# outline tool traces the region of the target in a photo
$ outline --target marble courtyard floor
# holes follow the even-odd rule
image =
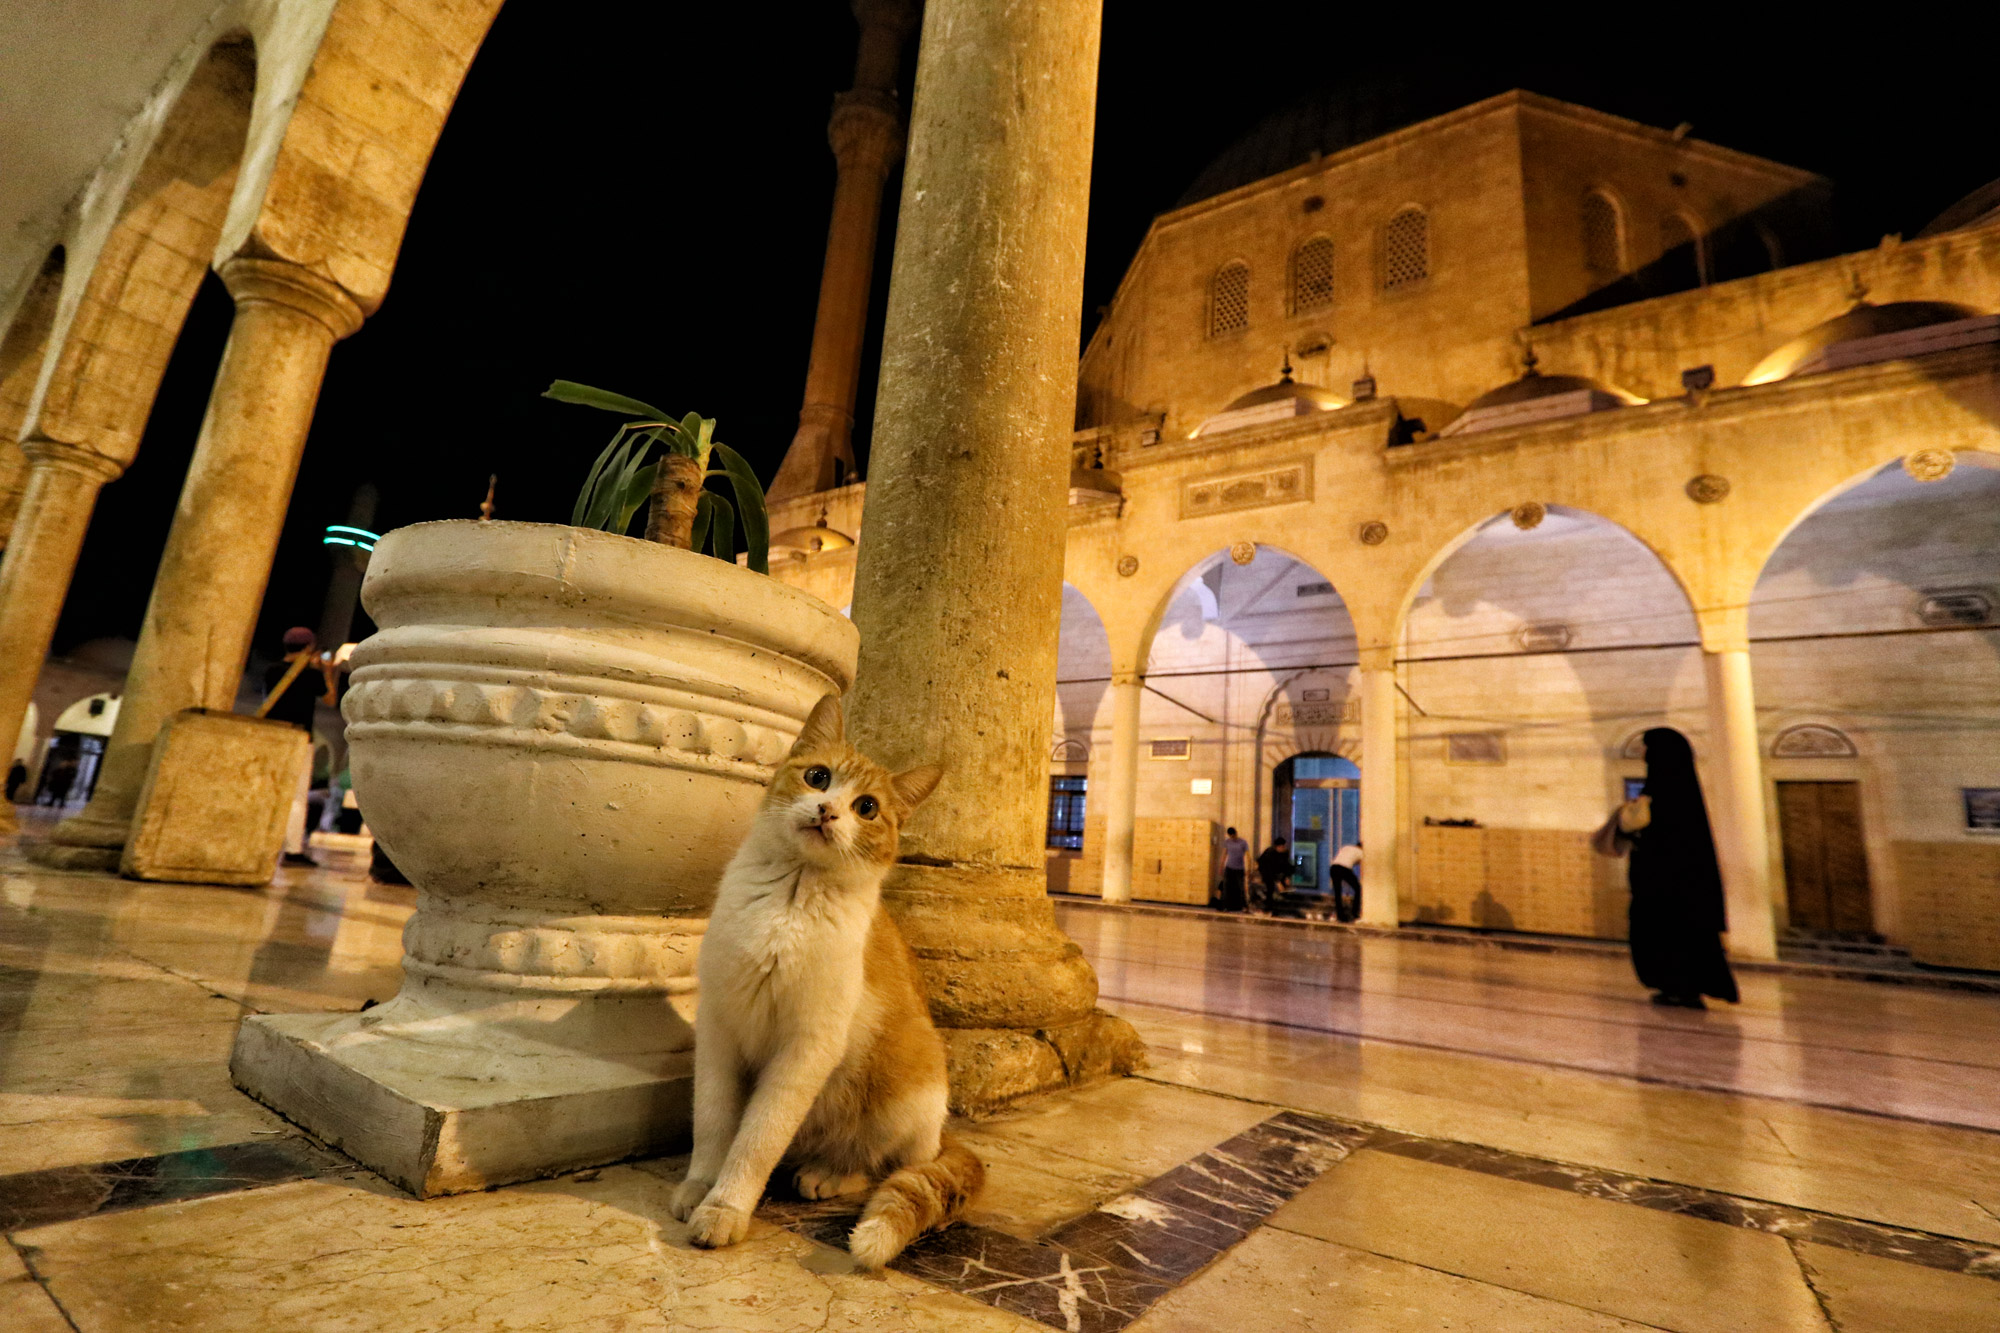
[[[231,1087],[225,1062],[244,1013],[355,1008],[391,995],[411,890],[370,884],[357,851],[333,848],[263,892],[157,884],[31,869],[10,851],[0,861],[0,1278],[0,1330],[798,1330],[1614,1330],[2000,1331],[2000,995],[1789,974],[1744,974],[1742,1006],[1699,1014],[1654,1009],[1615,955],[1537,953],[1059,903],[1058,916],[1100,969],[1105,1003],[1145,1035],[1153,1062],[1143,1076],[1042,1099],[964,1128],[992,1179],[970,1223],[918,1244],[884,1277],[857,1274],[836,1247],[852,1205],[768,1204],[750,1241],[724,1252],[693,1251],[665,1209],[681,1160],[638,1161],[473,1195],[419,1202],[311,1140]]]

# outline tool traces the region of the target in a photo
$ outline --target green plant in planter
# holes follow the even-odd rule
[[[556,380],[542,396],[634,418],[621,425],[588,473],[573,510],[571,524],[625,534],[640,507],[651,501],[646,537],[664,544],[710,554],[733,563],[736,557],[736,526],[740,520],[748,567],[768,574],[769,527],[763,488],[747,462],[736,451],[712,439],[717,421],[690,413],[677,421],[663,411],[641,401],[567,380]],[[728,480],[735,497],[734,507],[722,493],[706,488],[710,480]],[[656,444],[665,450],[653,462],[647,462]]]

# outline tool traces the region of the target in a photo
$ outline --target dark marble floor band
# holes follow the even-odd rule
[[[920,1239],[891,1265],[898,1271],[1069,1333],[1114,1333],[1237,1243],[1283,1204],[1372,1136],[1372,1129],[1289,1110],[1280,1113],[1033,1242],[983,1227],[958,1226]],[[849,1202],[817,1205],[766,1205],[764,1216],[829,1245],[844,1247],[857,1213]]]
[[[1516,1154],[1489,1147],[1378,1130],[1364,1145],[1373,1150],[1549,1187],[1586,1197],[1617,1201],[1937,1269],[2000,1280],[2000,1248],[1710,1190]]]
[[[918,1240],[892,1266],[901,1272],[1045,1324],[1077,1333],[1109,1333],[1124,1327],[1243,1239],[1282,1205],[1351,1153],[1367,1149],[1557,1189],[1957,1273],[2000,1280],[2000,1249],[1764,1201],[1447,1140],[1423,1137],[1287,1110],[1034,1241],[975,1226],[957,1226]],[[761,1210],[768,1219],[841,1249],[858,1215],[851,1199],[816,1204],[770,1203]]]
[[[0,1233],[165,1203],[229,1193],[353,1169],[353,1162],[292,1135],[112,1162],[57,1168],[0,1176]]]

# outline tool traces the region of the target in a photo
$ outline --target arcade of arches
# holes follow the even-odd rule
[[[774,483],[772,581],[703,560],[698,578],[640,577],[624,538],[521,524],[425,524],[372,557],[451,615],[519,576],[541,617],[378,636],[320,744],[404,757],[353,768],[360,814],[434,851],[370,869],[371,833],[325,834],[318,866],[220,863],[309,763],[296,726],[232,721],[265,585],[330,353],[381,308],[434,143],[499,0],[102,1],[127,28],[129,62],[61,50],[79,88],[29,169],[0,182],[0,733],[18,734],[24,789],[0,866],[0,1323],[11,1329],[462,1327],[1309,1328],[1990,1329],[2000,1324],[2000,1181],[1991,1020],[2000,964],[2000,217],[1990,186],[1910,240],[1830,255],[1826,181],[1790,166],[1518,91],[1197,199],[1156,219],[1077,363],[1099,12],[1094,1],[856,0],[857,72],[830,125],[838,180],[801,424]],[[740,826],[814,699],[847,689],[850,734],[884,763],[948,762],[884,885],[941,1031],[958,1129],[992,1171],[974,1210],[871,1278],[836,1251],[856,1209],[772,1201],[733,1251],[696,1250],[666,1204],[687,1168],[697,956],[715,881],[689,790]],[[1690,738],[1716,839],[1742,1007],[1698,1014],[1655,1009],[1626,967],[1624,863],[1591,855],[1587,839],[1644,770],[1639,736],[1663,725]],[[213,269],[235,315],[136,646],[83,665],[46,660],[98,492],[124,478],[196,289]],[[1291,905],[1325,904],[1359,852],[1359,926],[1292,927],[1207,912],[1230,827],[1258,849],[1286,837]],[[851,441],[877,223],[895,206],[897,238],[867,481]],[[289,746],[285,764],[175,757],[203,727]],[[1885,962],[1835,973],[1796,954],[1839,946]],[[171,807],[188,861],[143,861]],[[771,680],[680,661],[742,650]],[[615,614],[570,589],[602,573]],[[914,102],[895,93],[914,34]]]

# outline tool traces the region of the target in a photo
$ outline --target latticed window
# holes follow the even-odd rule
[[[1410,287],[1427,280],[1430,269],[1428,214],[1420,208],[1412,207],[1398,212],[1386,224],[1383,235],[1383,263],[1382,286],[1386,292]]]
[[[1324,237],[1314,237],[1301,244],[1294,253],[1292,279],[1292,313],[1303,313],[1324,308],[1333,303],[1333,270],[1334,248],[1332,241]]]
[[[1582,241],[1585,266],[1592,273],[1598,275],[1616,275],[1624,270],[1619,212],[1616,203],[1603,191],[1592,191],[1584,196],[1581,219]]]
[[[1216,273],[1211,284],[1210,317],[1210,337],[1221,336],[1247,328],[1249,321],[1249,266],[1238,261],[1227,264]]]

